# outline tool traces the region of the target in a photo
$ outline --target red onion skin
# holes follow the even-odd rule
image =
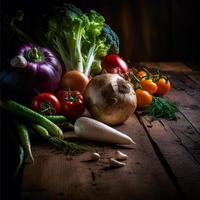
[[[109,54],[103,58],[102,63],[103,68],[109,73],[115,74],[122,73],[126,73],[128,70],[128,65],[126,63],[119,55],[115,54]]]
[[[62,67],[60,63],[56,57],[55,57],[51,51],[46,48],[35,46],[32,44],[23,44],[19,49],[18,55],[24,56],[27,60],[27,64],[26,68],[25,68],[30,75],[28,82],[30,79],[30,83],[31,87],[38,92],[54,92],[59,86],[61,78],[62,72]],[[42,52],[43,56],[44,54],[44,59],[40,62],[35,62],[27,59],[26,55],[33,47],[36,47],[38,51]],[[28,84],[29,84],[29,83],[25,83]]]

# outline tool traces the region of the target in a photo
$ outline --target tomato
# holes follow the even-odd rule
[[[150,105],[152,101],[152,95],[148,92],[144,90],[140,89],[136,89],[137,104],[137,108],[140,109],[144,108]]]
[[[56,95],[57,96],[61,103],[61,114],[65,115],[68,119],[73,120],[74,120],[81,116],[84,111],[85,108],[84,103],[84,99],[80,92],[78,91],[73,91],[59,90]]]
[[[32,101],[32,105],[31,106],[34,111],[35,109],[35,111],[45,115],[51,115],[58,114],[60,112],[60,108],[61,106],[59,100],[58,101],[57,97],[50,93],[40,93],[40,94],[34,97]]]
[[[166,78],[160,78],[160,79],[156,81],[156,83],[158,87],[158,89],[156,93],[154,94],[158,96],[163,96],[171,89],[171,85],[170,81],[165,79]]]
[[[86,87],[89,81],[88,77],[86,76],[82,73],[78,71],[74,70],[75,71],[70,71],[65,73],[62,78],[62,82],[61,84],[63,89],[69,90],[68,89],[70,88],[72,90],[76,90],[83,94]]]
[[[141,81],[141,85],[143,89],[144,90],[145,90],[151,94],[153,94],[157,91],[158,87],[156,83],[154,83],[152,79],[147,79],[143,78]]]
[[[140,79],[141,79],[147,76],[147,73],[144,71],[139,71],[136,73],[136,77]]]
[[[117,74],[118,73],[124,73],[128,72],[128,66],[124,60],[119,56],[115,54],[109,54],[103,58],[102,63],[102,67],[109,73]]]

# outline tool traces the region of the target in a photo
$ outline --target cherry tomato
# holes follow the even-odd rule
[[[74,120],[81,116],[81,115],[84,111],[85,107],[84,105],[84,101],[83,97],[79,91],[73,91],[59,90],[56,95],[60,101],[61,103],[61,114],[65,115],[68,119],[73,120]]]
[[[152,95],[148,92],[144,90],[140,89],[136,89],[137,104],[137,108],[140,109],[142,109],[150,105],[152,101]]]
[[[58,101],[57,97],[50,93],[40,93],[40,94],[34,97],[32,101],[32,105],[31,106],[34,111],[35,109],[35,111],[45,115],[51,115],[58,114],[60,111],[61,106],[59,100]]]
[[[163,96],[171,89],[171,85],[170,81],[165,79],[166,78],[160,78],[160,79],[156,81],[156,83],[158,87],[158,89],[156,93],[154,94],[158,96]]]
[[[119,56],[115,54],[109,54],[103,58],[102,63],[102,67],[109,73],[114,73],[112,74],[120,73],[124,73],[128,72],[128,66],[124,60]]]
[[[139,71],[136,73],[136,77],[140,79],[141,79],[147,76],[147,73],[144,71]]]
[[[67,72],[63,75],[62,80],[62,88],[68,90],[70,88],[72,90],[78,90],[79,92],[83,94],[86,87],[89,81],[88,77],[86,76],[82,73],[78,71],[74,70],[72,71]]]
[[[157,91],[158,87],[156,83],[154,83],[152,79],[147,79],[143,78],[141,81],[141,85],[143,89],[144,90],[150,93],[151,94],[153,94]]]

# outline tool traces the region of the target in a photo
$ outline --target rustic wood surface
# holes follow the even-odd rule
[[[200,72],[187,65],[179,63],[142,63],[149,67],[156,66],[170,77],[173,85],[173,88],[166,97],[171,100],[177,101],[178,107],[177,120],[173,121],[169,121],[161,119],[152,121],[149,116],[141,116],[138,112],[132,116],[122,125],[115,128],[124,132],[133,138],[136,143],[131,148],[105,145],[96,143],[89,151],[77,156],[67,156],[59,153],[43,143],[33,143],[33,154],[36,162],[33,164],[27,162],[24,169],[21,196],[22,200],[50,199],[55,200],[59,199],[82,200],[104,199],[112,200],[153,199],[151,200],[164,199],[200,199],[200,193],[200,111],[199,101],[200,99]],[[129,155],[129,157],[124,168],[113,169],[108,168],[108,161],[117,149]],[[93,151],[97,151],[101,154],[102,158],[99,162],[89,162],[90,156]],[[74,137],[73,134],[65,132],[67,138]]]

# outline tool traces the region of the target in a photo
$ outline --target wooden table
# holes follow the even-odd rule
[[[99,151],[102,156],[102,160],[98,162],[86,162],[90,157],[92,150],[78,156],[68,156],[57,153],[47,146],[39,144],[33,144],[33,154],[35,158],[35,163],[31,164],[27,163],[24,170],[22,186],[21,199],[28,200],[50,199],[55,200],[67,199],[72,200],[125,200],[150,199],[154,200],[161,199],[200,199],[200,108],[199,104],[200,100],[200,73],[197,68],[193,67],[193,69],[188,66],[181,63],[145,63],[148,67],[156,66],[165,71],[169,76],[173,84],[173,88],[166,98],[177,101],[179,110],[177,114],[178,119],[176,121],[158,120],[152,122],[148,116],[141,116],[137,113],[133,114],[124,124],[115,128],[126,133],[135,140],[136,145],[131,148],[127,148],[97,145],[94,149]],[[106,168],[108,160],[117,149],[129,155],[125,167],[110,170]]]

